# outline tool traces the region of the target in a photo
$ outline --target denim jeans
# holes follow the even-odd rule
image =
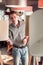
[[[20,59],[22,63],[22,65],[28,65],[28,48],[27,47],[23,48],[15,48],[15,46],[12,50],[12,54],[14,59],[14,65],[19,65],[20,63]]]

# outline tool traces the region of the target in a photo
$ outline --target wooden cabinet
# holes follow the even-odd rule
[[[2,2],[0,2],[1,4],[12,5],[18,5],[19,4],[19,0],[2,0]]]
[[[20,0],[6,0],[6,5],[18,5],[19,1]]]
[[[2,0],[2,3],[5,4],[6,4],[6,0]]]
[[[1,4],[6,4],[6,0],[1,0],[0,3]],[[2,2],[1,3],[1,1],[2,1]]]
[[[0,2],[0,10],[4,10],[5,8],[6,1],[4,0],[1,1],[3,2]]]

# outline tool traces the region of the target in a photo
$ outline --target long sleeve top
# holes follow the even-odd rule
[[[9,26],[9,36],[12,42],[12,45],[15,45],[20,47],[23,46],[23,40],[25,36],[25,22],[23,21],[21,21],[19,27],[15,26],[12,22]]]

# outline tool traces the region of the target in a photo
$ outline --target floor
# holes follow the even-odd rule
[[[5,55],[3,54],[7,55],[7,51],[6,53],[7,48],[5,47],[6,48],[2,47],[4,48],[0,48],[1,54],[2,54]],[[13,65],[13,60],[10,61],[3,65]]]
[[[39,63],[39,65],[43,65],[42,63],[43,59],[43,57],[41,57],[41,59]],[[33,59],[32,57],[31,64],[32,65],[33,65]],[[37,65],[37,64],[36,63],[36,65]]]
[[[6,50],[7,50],[6,46],[5,48],[0,48],[1,52],[1,54],[7,54]],[[43,58],[42,56],[40,63],[39,61],[39,65],[42,65]],[[33,58],[32,56],[31,65],[33,65]]]

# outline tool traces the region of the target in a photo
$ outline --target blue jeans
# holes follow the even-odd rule
[[[19,65],[20,61],[21,58],[22,65],[28,65],[28,48],[27,47],[23,48],[15,48],[15,46],[12,50],[12,54],[14,59],[14,65]]]

